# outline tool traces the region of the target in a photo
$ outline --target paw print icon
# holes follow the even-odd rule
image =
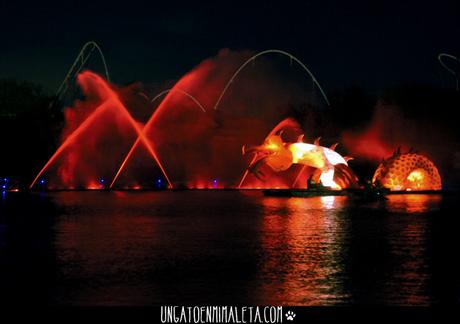
[[[293,321],[296,315],[294,312],[290,311],[289,311],[285,313],[286,319],[289,321]]]

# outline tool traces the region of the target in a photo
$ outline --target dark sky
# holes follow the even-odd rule
[[[355,85],[377,92],[386,87],[408,81],[413,81],[436,84],[447,83],[450,77],[441,69],[437,60],[437,53],[445,52],[460,55],[460,17],[458,0],[416,1],[304,1],[299,4],[287,1],[253,4],[228,1],[205,5],[195,0],[182,5],[175,1],[165,1],[162,5],[153,0],[145,3],[133,1],[87,4],[83,1],[62,1],[57,5],[36,0],[31,4],[0,0],[0,25],[1,29],[0,56],[0,76],[32,81],[42,84],[51,91],[57,87],[75,58],[82,45],[89,40],[95,40],[102,48],[108,62],[113,81],[121,84],[136,80],[146,83],[178,78],[206,58],[216,55],[220,48],[259,50],[277,48],[291,52],[306,63],[327,91]]]

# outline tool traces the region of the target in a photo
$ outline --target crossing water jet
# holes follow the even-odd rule
[[[296,83],[278,82],[278,78],[272,78],[275,69],[263,64],[255,71],[251,72],[250,80],[242,78],[237,86],[234,81],[246,67],[258,57],[269,54],[280,54],[288,57],[290,61],[300,65],[313,81],[314,86],[320,89],[326,103],[330,103],[317,80],[302,62],[289,53],[279,50],[266,50],[253,55],[242,64],[240,59],[248,53],[233,53],[224,50],[216,57],[205,60],[179,80],[173,88],[164,91],[154,98],[153,102],[166,95],[166,96],[144,125],[134,120],[131,114],[141,112],[136,104],[123,104],[118,96],[105,82],[95,92],[102,92],[105,99],[101,103],[107,105],[100,114],[97,108],[68,136],[39,173],[31,185],[32,188],[37,181],[65,150],[67,164],[58,164],[60,180],[65,183],[66,188],[74,188],[81,174],[85,176],[85,188],[102,187],[97,179],[112,178],[108,188],[113,188],[141,142],[160,169],[170,188],[173,186],[168,173],[173,171],[179,183],[187,183],[187,187],[208,187],[211,180],[214,188],[218,182],[220,187],[242,185],[246,176],[238,183],[238,174],[242,169],[247,174],[243,159],[238,158],[237,152],[243,143],[256,143],[271,129],[270,125],[276,124],[282,118],[289,115],[290,105],[303,104],[305,99],[304,86],[298,87]],[[203,117],[187,110],[175,109],[171,112],[167,108],[171,104],[188,109],[191,105],[178,99],[175,93],[180,93],[203,112]],[[114,133],[107,133],[108,129],[101,130],[106,123],[103,112],[116,113],[117,128]],[[238,91],[243,91],[241,96],[228,96],[226,103],[232,110],[219,109],[232,83]],[[139,167],[147,159],[137,160],[136,171],[144,182],[151,183]],[[91,153],[92,163],[86,163],[82,156],[84,146],[86,151]],[[89,134],[93,137],[80,138],[85,131],[93,126],[96,119],[98,123]],[[118,149],[118,153],[113,151],[114,159],[106,159],[104,153],[112,154],[113,149]],[[81,119],[78,109],[67,110]],[[257,107],[262,107],[265,112],[262,116]],[[90,72],[84,72],[79,79],[83,79]],[[66,150],[73,143],[76,150]],[[104,145],[106,153],[97,149]],[[133,129],[136,136],[132,142],[131,138]],[[265,91],[263,96],[257,96],[261,91]],[[215,108],[207,111],[204,106]],[[296,103],[289,101],[295,96]],[[130,147],[122,147],[126,143]],[[141,187],[138,182],[134,186]]]
[[[164,176],[170,188],[172,188],[172,184],[153,148],[151,144],[143,135],[141,129],[116,94],[101,77],[94,73],[87,71],[85,71],[78,76],[79,83],[84,87],[86,83],[91,81],[98,85],[99,94],[103,96],[105,101],[93,111],[87,119],[74,131],[64,141],[61,145],[40,171],[34,179],[29,188],[32,189],[36,182],[61,153],[83,133],[96,119],[100,115],[102,111],[111,107],[115,108],[124,118],[134,130],[160,169]]]
[[[183,90],[176,88],[172,88],[163,91],[154,97],[151,101],[152,103],[154,102],[163,96],[171,92],[177,92],[190,98],[198,107],[205,114],[206,110],[200,102],[194,97],[190,94]],[[141,139],[141,136],[139,136],[131,147],[124,159],[110,185],[109,188],[112,189],[119,176],[123,170],[127,162],[131,157],[138,145]],[[144,127],[141,132],[143,139],[146,135],[146,131],[150,125],[152,119],[150,119]]]
[[[258,58],[270,54],[279,54],[288,57],[292,63],[293,62],[297,63],[308,75],[312,80],[314,85],[316,85],[320,91],[323,98],[327,105],[329,105],[329,101],[320,84],[312,73],[303,62],[288,52],[276,49],[269,49],[257,53],[246,60],[234,71],[219,93],[217,99],[212,108],[217,111],[221,103],[231,84],[235,81],[238,76],[250,63],[255,61]],[[139,138],[136,140],[126,156],[119,169],[110,186],[112,188],[129,160],[132,156],[139,142]],[[160,106],[152,115],[145,125],[143,131],[144,136],[149,130],[155,121],[164,109],[164,102],[167,102],[169,95],[165,98]],[[159,94],[153,101],[164,94],[166,94],[175,90],[182,92],[195,102],[204,112],[206,111],[200,103],[196,99],[177,87],[177,86],[181,84],[182,78],[174,88],[165,91]],[[246,169],[237,187],[241,187],[247,175],[248,171]]]

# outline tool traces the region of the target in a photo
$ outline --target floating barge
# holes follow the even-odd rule
[[[330,188],[321,186],[311,188],[307,189],[269,189],[263,190],[264,196],[283,197],[304,197],[306,198],[311,197],[334,196],[347,196],[353,198],[369,200],[379,200],[386,199],[385,196],[390,192],[386,189],[382,188],[352,188],[339,190],[335,190]]]
[[[264,189],[263,192],[265,196],[286,197],[305,197],[328,196],[341,196],[346,195],[346,192],[343,190],[319,189],[321,190],[315,189]]]
[[[402,195],[425,194],[440,194],[444,193],[440,190],[407,191],[393,191],[383,188],[351,188],[339,190],[331,189],[327,187],[318,187],[320,188],[302,189],[267,189],[263,190],[264,196],[281,197],[303,197],[307,198],[310,197],[333,196],[346,196],[354,198],[375,199],[375,200],[384,199],[386,195]]]

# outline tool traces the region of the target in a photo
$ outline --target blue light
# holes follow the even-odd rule
[[[104,184],[105,180],[102,178],[99,180],[101,184]]]
[[[157,184],[157,188],[161,188],[162,184],[162,179],[160,178],[158,178],[156,182]]]
[[[2,189],[6,189],[6,185],[4,185],[3,184]]]
[[[45,184],[45,180],[43,179],[41,179],[40,182],[40,184],[43,184],[41,185]]]
[[[10,180],[7,178],[2,179],[5,181],[3,182],[8,182]]]

